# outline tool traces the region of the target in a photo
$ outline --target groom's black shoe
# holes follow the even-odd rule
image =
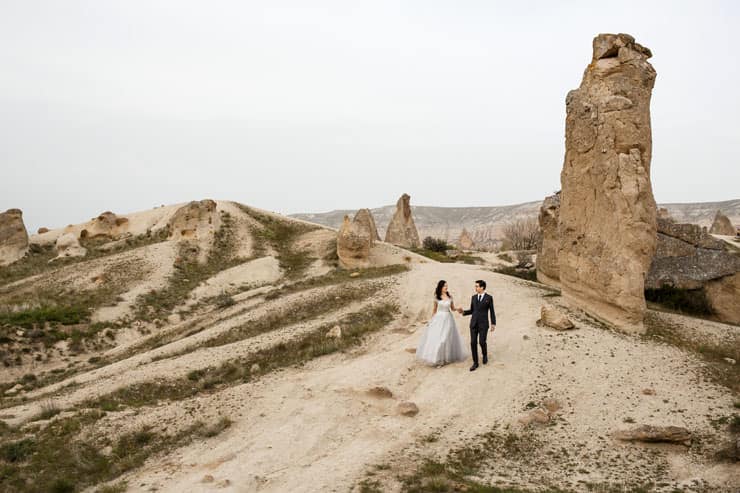
[[[473,371],[477,369],[479,365],[477,364],[479,363],[475,363],[470,367],[470,371]]]
[[[484,355],[482,359],[482,362],[484,365],[488,363],[488,357]]]

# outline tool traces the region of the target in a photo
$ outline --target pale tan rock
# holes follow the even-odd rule
[[[614,437],[620,440],[627,441],[636,441],[653,443],[658,442],[685,443],[691,441],[691,433],[685,428],[673,426],[661,426],[644,425],[628,430],[620,430],[614,433]]]
[[[218,228],[219,223],[217,211],[217,205],[215,201],[208,199],[198,201],[193,201],[181,207],[173,214],[168,223],[170,238],[176,240],[186,239],[185,240],[209,238],[212,233]]]
[[[713,234],[722,235],[734,236],[736,234],[737,230],[728,217],[723,214],[719,209],[716,213],[713,223],[710,228],[709,233]]]
[[[558,228],[560,204],[560,191],[554,195],[545,198],[540,209],[538,220],[541,232],[541,240],[539,244],[536,258],[537,280],[541,283],[557,287],[560,285],[559,280],[558,251],[560,246],[559,241]]]
[[[0,214],[0,266],[7,265],[12,263],[24,257],[29,248],[29,240],[27,231],[22,218],[22,211],[19,209],[10,209],[5,212]]]
[[[103,238],[116,239],[128,232],[129,220],[124,217],[119,217],[112,212],[106,211],[101,214],[86,224],[84,229],[80,233],[80,238]]]
[[[345,216],[343,224],[338,233],[337,240],[337,253],[340,264],[344,269],[364,268],[369,266],[370,251],[373,241],[371,233],[363,224],[350,220],[349,216]]]
[[[463,227],[463,229],[458,240],[458,243],[461,249],[466,250],[474,250],[476,246],[474,241],[467,229]]]
[[[562,188],[559,221],[559,244],[558,267],[563,296],[597,317],[630,332],[644,332],[643,319],[646,308],[644,296],[644,280],[656,248],[656,204],[653,196],[650,178],[651,150],[650,101],[656,73],[647,60],[651,55],[649,50],[634,42],[634,38],[624,34],[601,34],[594,39],[592,61],[585,70],[581,86],[566,97],[566,150],[561,179]]]
[[[39,227],[37,231],[37,234],[42,234],[46,233],[50,231],[48,228],[44,227]]]
[[[55,249],[58,256],[51,260],[54,260],[71,257],[78,257],[85,256],[87,252],[86,248],[81,246],[79,240],[75,234],[70,232],[71,233],[64,233],[58,237],[55,244]]]
[[[418,232],[413,219],[410,204],[410,196],[404,193],[397,202],[396,210],[388,226],[385,239],[386,242],[406,248],[417,248],[420,244]]]
[[[556,308],[550,305],[543,305],[541,308],[541,317],[540,319],[543,325],[559,330],[569,330],[574,328],[574,324],[570,321],[566,315]]]
[[[740,271],[734,274],[709,281],[704,286],[704,290],[710,305],[716,317],[722,322],[736,324],[740,324]]]
[[[398,404],[398,413],[404,416],[412,417],[418,414],[419,410],[416,404],[408,401],[405,401]]]
[[[366,209],[360,209],[356,214],[353,220],[353,222],[357,223],[362,226],[365,230],[369,232],[373,242],[376,241],[380,241],[380,237],[378,233],[377,227],[372,213],[369,209],[365,208]]]

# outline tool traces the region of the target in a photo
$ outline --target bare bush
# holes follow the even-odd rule
[[[540,240],[541,233],[537,218],[520,219],[506,223],[504,227],[504,242],[513,250],[535,250]]]

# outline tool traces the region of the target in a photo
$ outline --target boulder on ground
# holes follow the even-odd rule
[[[722,322],[736,324],[740,325],[740,268],[739,271],[732,275],[714,279],[706,283],[704,289],[709,303],[716,317]]]
[[[8,265],[24,257],[29,248],[28,234],[22,218],[22,211],[19,209],[10,209],[5,212],[0,214],[0,266]]]
[[[632,429],[616,431],[614,435],[617,439],[624,441],[636,441],[652,443],[660,442],[679,443],[686,443],[691,441],[691,434],[686,428],[674,426],[661,426],[643,425]]]
[[[58,256],[51,260],[73,257],[78,257],[85,256],[87,252],[85,248],[81,246],[78,237],[72,232],[62,234],[58,237],[55,244],[55,249]]]
[[[392,398],[393,396],[392,392],[386,387],[382,386],[373,387],[366,392],[373,397],[386,398]]]
[[[42,234],[46,233],[50,231],[48,228],[44,227],[39,227],[37,231],[37,234]]]
[[[404,416],[412,417],[418,414],[419,410],[416,404],[408,401],[405,401],[398,404],[398,413]]]
[[[575,327],[566,315],[556,308],[550,305],[543,305],[541,308],[541,323],[545,326],[558,330],[569,330]]]

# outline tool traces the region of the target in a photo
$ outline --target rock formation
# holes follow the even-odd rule
[[[69,232],[61,235],[57,238],[55,245],[55,249],[57,253],[57,257],[51,260],[55,260],[70,257],[78,257],[85,256],[87,252],[85,248],[81,246],[78,237],[73,233]]]
[[[208,237],[218,226],[218,222],[217,205],[215,201],[208,199],[198,201],[193,201],[178,209],[171,218],[168,224],[170,238],[175,240],[186,239],[203,239]]]
[[[723,235],[736,236],[737,230],[728,217],[718,210],[716,213],[714,220],[709,232],[712,234]]]
[[[645,285],[646,289],[659,289],[667,287],[686,290],[694,290],[703,289],[710,306],[720,321],[740,324],[740,256],[726,250],[724,242],[713,237],[703,228],[693,224],[679,224],[663,219],[658,219],[658,244],[656,253],[649,270]]]
[[[656,72],[647,60],[652,53],[627,34],[600,34],[593,40],[593,59],[585,70],[581,86],[566,97],[566,150],[561,179],[562,188],[559,221],[559,277],[564,297],[596,316],[628,331],[642,332],[645,308],[644,281],[656,248],[656,204],[653,197],[650,179],[651,147],[650,100]]]
[[[657,211],[657,217],[658,219],[662,219],[673,220],[667,208],[663,207],[659,207]]]
[[[574,328],[574,325],[567,316],[555,307],[548,305],[543,305],[541,308],[541,316],[540,321],[542,325],[558,330],[569,330]]]
[[[341,267],[348,269],[369,267],[369,262],[370,250],[374,241],[368,222],[362,219],[359,213],[354,220],[350,220],[349,216],[345,215],[343,224],[339,231],[337,238],[337,253]]]
[[[361,224],[363,228],[370,232],[373,241],[380,241],[380,238],[375,221],[370,209],[364,208],[366,209],[360,209],[356,214],[353,221]]]
[[[39,227],[37,231],[37,234],[42,234],[46,233],[50,231],[48,228],[44,227]]]
[[[471,250],[475,249],[475,243],[467,230],[468,229],[463,228],[459,238],[458,243],[461,249],[466,250]]]
[[[416,248],[420,246],[419,236],[412,215],[410,205],[410,196],[404,193],[397,202],[396,210],[388,226],[385,241],[406,248]]]
[[[91,220],[80,233],[80,238],[101,238],[116,239],[127,232],[128,223],[128,219],[124,217],[119,217],[112,212],[107,211],[102,213],[97,217]]]
[[[559,273],[558,260],[559,238],[558,231],[560,200],[560,191],[554,195],[545,198],[541,206],[538,220],[541,232],[541,240],[539,244],[536,258],[537,280],[542,283],[554,286],[559,286]]]
[[[7,265],[16,261],[24,257],[28,250],[29,246],[28,234],[22,218],[22,211],[19,209],[10,209],[5,212],[0,214],[0,266]]]

